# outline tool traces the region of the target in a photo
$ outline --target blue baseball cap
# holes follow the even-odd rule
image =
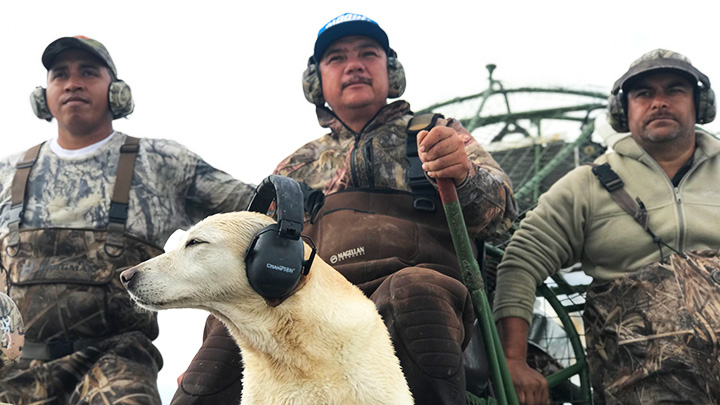
[[[374,20],[360,14],[350,13],[345,13],[331,20],[320,29],[315,44],[313,58],[318,64],[326,49],[335,41],[343,37],[355,35],[365,36],[373,39],[379,43],[388,54],[390,50],[389,41],[387,35]]]

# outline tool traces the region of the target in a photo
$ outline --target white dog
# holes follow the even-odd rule
[[[189,230],[181,247],[124,271],[121,276],[133,299],[141,306],[150,310],[177,308],[197,308],[207,310],[225,323],[242,352],[245,366],[243,384],[242,404],[385,404],[389,405],[412,404],[413,401],[385,326],[373,303],[328,264],[316,257],[308,274],[300,283],[295,292],[279,304],[263,298],[251,287],[246,276],[245,253],[255,235],[264,227],[275,221],[265,215],[248,212],[213,215]],[[309,256],[311,249],[305,245],[305,257]]]

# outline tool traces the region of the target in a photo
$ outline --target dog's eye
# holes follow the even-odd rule
[[[192,239],[188,241],[187,242],[185,246],[185,247],[189,247],[195,245],[206,243],[208,243],[207,242],[195,239]]]

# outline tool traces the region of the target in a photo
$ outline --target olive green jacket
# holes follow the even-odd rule
[[[495,320],[511,316],[531,320],[536,287],[558,270],[580,262],[585,273],[597,279],[606,280],[620,277],[643,266],[660,260],[659,249],[642,227],[612,199],[588,166],[580,166],[562,178],[540,197],[537,207],[527,215],[514,235],[499,266],[494,311]],[[667,244],[680,251],[720,248],[720,141],[700,131],[696,135],[696,149],[692,165],[676,188],[656,161],[630,137],[621,140],[614,146],[615,152],[598,157],[596,163],[601,164],[607,162],[623,181],[630,196],[640,198],[647,208],[650,229]],[[664,255],[670,254],[669,249],[664,249]]]

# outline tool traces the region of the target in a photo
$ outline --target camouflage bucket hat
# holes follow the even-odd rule
[[[679,53],[663,49],[656,49],[646,53],[632,63],[626,73],[613,84],[612,94],[617,94],[621,91],[626,92],[630,86],[638,79],[649,72],[663,70],[671,70],[676,71],[691,80],[692,84],[696,86],[699,81],[706,87],[710,87],[709,78],[693,66],[688,58]]]
[[[115,77],[117,77],[117,70],[109,53],[103,44],[93,39],[83,36],[76,36],[72,37],[63,37],[56,40],[47,46],[42,55],[42,62],[47,71],[52,67],[52,63],[57,56],[62,52],[68,49],[75,48],[84,50],[99,58],[102,62],[106,64]]]

